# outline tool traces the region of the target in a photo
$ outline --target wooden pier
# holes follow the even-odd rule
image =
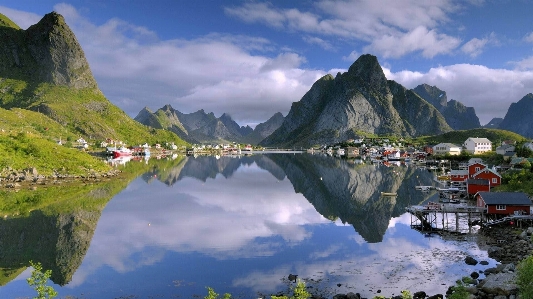
[[[453,231],[449,221],[449,215],[453,215],[455,220],[454,230],[458,232],[460,229],[460,218],[466,218],[470,230],[473,223],[482,223],[485,221],[484,217],[485,209],[473,206],[458,204],[447,204],[430,202],[426,205],[418,205],[406,207],[406,211],[411,214],[411,227],[419,229],[423,231]]]

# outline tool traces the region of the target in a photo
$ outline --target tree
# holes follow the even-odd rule
[[[40,262],[34,264],[33,261],[30,261],[30,265],[34,268],[31,275],[27,280],[28,284],[32,287],[37,291],[37,297],[34,297],[34,299],[50,299],[55,297],[58,295],[54,288],[46,285],[47,281],[51,277],[52,271],[47,269],[43,274],[42,270],[43,270],[42,266]]]

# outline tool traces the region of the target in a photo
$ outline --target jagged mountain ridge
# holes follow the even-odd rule
[[[170,105],[165,105],[154,113],[147,107],[143,108],[135,118],[135,120],[145,125],[155,128],[162,128],[170,130],[185,140],[191,143],[208,143],[233,142],[257,144],[259,142],[280,126],[283,120],[283,114],[277,113],[264,123],[258,124],[254,130],[249,126],[240,126],[233,120],[229,114],[225,113],[218,118],[212,112],[207,113],[202,109],[192,113],[186,114],[175,109]]]
[[[516,103],[512,103],[509,108],[504,118],[501,122],[498,127],[500,129],[511,131],[526,137],[529,138],[533,138],[533,118],[531,117],[533,114],[533,94],[529,93]]]
[[[260,144],[267,146],[308,146],[320,144],[331,144],[358,137],[362,134],[409,136],[434,135],[444,133],[452,130],[438,110],[413,92],[393,81],[387,80],[375,56],[365,54],[358,58],[345,73],[338,73],[335,78],[329,74],[324,76],[315,82],[309,91],[298,102],[294,102],[282,125],[271,135],[263,140]]]
[[[427,84],[422,84],[412,89],[415,93],[438,109],[444,117],[447,123],[455,130],[465,130],[477,128],[481,126],[478,118],[473,107],[467,107],[460,102],[452,99],[448,102],[446,92],[435,86],[431,86]]]

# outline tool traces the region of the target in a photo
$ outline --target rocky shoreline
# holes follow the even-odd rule
[[[533,227],[521,228],[507,224],[500,226],[483,228],[479,230],[479,246],[486,249],[490,257],[501,263],[495,267],[486,269],[485,271],[473,271],[469,277],[463,278],[462,282],[465,288],[467,298],[472,299],[518,299],[518,287],[515,282],[516,278],[516,265],[533,253],[533,244],[532,239],[533,231]],[[446,294],[438,294],[430,295],[423,291],[417,291],[412,293],[413,299],[438,299],[449,298],[454,292],[455,285],[449,287]],[[366,299],[358,293],[351,292],[346,294],[336,294],[331,299]],[[487,261],[478,261],[468,255],[464,260],[467,265],[488,264]],[[326,298],[318,296],[312,296],[311,299],[326,299]],[[402,299],[401,295],[392,297],[395,299]],[[480,274],[484,274],[486,278],[480,279]]]
[[[74,183],[92,183],[106,180],[117,177],[122,173],[120,170],[114,169],[106,172],[100,173],[93,170],[88,170],[86,174],[80,175],[65,174],[58,171],[56,171],[51,175],[46,176],[38,173],[36,168],[32,167],[21,170],[15,170],[8,167],[3,169],[0,173],[0,189],[17,190],[24,188],[31,189],[35,189],[40,186],[41,187]]]

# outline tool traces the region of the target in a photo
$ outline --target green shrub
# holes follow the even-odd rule
[[[42,269],[43,271],[41,263],[33,263],[33,261],[30,261],[30,265],[34,268],[31,275],[27,280],[28,284],[35,289],[37,293],[37,297],[34,297],[34,299],[45,299],[49,298],[49,299],[53,298],[57,296],[57,292],[51,286],[47,286],[46,284],[48,280],[51,276],[52,272],[51,270],[46,270],[43,274]]]
[[[519,286],[519,290],[520,298],[525,299],[533,299],[533,256],[529,256],[529,257],[521,261],[517,268],[517,277],[516,281],[518,286]]]

